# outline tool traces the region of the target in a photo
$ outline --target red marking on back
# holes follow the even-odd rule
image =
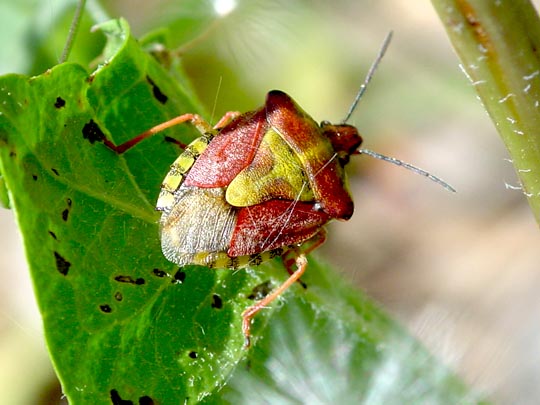
[[[264,118],[264,110],[243,114],[221,130],[219,134],[213,139],[205,151],[198,158],[186,177],[184,185],[204,188],[225,187],[247,166],[252,162],[267,128],[267,124]]]
[[[272,200],[253,206],[240,209],[238,213],[237,224],[233,232],[228,254],[234,257],[254,254],[289,245],[302,243],[316,234],[323,225],[332,218],[323,211],[314,210],[315,204],[297,201],[279,200]]]

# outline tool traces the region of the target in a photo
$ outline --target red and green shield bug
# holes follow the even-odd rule
[[[401,165],[427,176],[449,188],[446,183],[422,170],[398,160],[359,148],[363,140],[355,127],[346,123],[372,76],[390,41],[390,33],[382,47],[343,123],[334,125],[326,121],[318,124],[284,92],[275,90],[268,93],[265,104],[257,110],[245,113],[229,112],[213,127],[196,114],[185,114],[152,128],[135,138],[117,147],[105,139],[105,144],[118,153],[122,153],[144,139],[174,125],[190,121],[203,135],[190,143],[172,165],[162,184],[156,207],[162,214],[160,222],[162,250],[167,259],[181,266],[195,264],[215,268],[235,269],[259,264],[274,257],[281,257],[290,276],[286,281],[259,301],[244,311],[242,327],[246,348],[250,343],[250,325],[255,314],[272,302],[301,277],[307,266],[306,254],[319,246],[325,239],[324,225],[332,220],[347,220],[352,216],[354,207],[344,168],[352,155],[364,153]]]

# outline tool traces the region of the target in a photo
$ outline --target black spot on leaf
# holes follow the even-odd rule
[[[51,237],[53,237],[53,239],[57,240],[57,237],[55,233],[49,230],[48,232]]]
[[[55,102],[54,104],[55,108],[59,109],[64,107],[66,103],[65,100],[60,97],[57,97]]]
[[[57,169],[53,168],[51,168],[51,171],[57,176],[59,176],[59,173]]]
[[[69,214],[72,204],[72,200],[69,198],[67,198],[66,201],[67,204],[67,208],[62,211],[62,217],[63,221],[67,221],[68,220]]]
[[[110,313],[112,312],[112,308],[107,304],[102,304],[104,305],[100,305],[100,310],[105,313]]]
[[[91,144],[101,141],[105,139],[105,135],[95,121],[92,119],[87,123],[85,124],[82,130],[83,138],[88,140]]]
[[[57,252],[55,250],[54,254],[56,265],[57,270],[63,275],[65,276],[68,274],[71,264],[71,263],[64,258]]]
[[[219,295],[215,294],[213,294],[212,298],[212,302],[211,307],[213,308],[220,309],[223,307],[223,303],[221,298]]]
[[[147,396],[143,396],[139,398],[139,405],[152,405],[155,403],[153,399],[151,397]]]
[[[126,283],[138,285],[142,285],[145,284],[145,280],[143,278],[139,278],[135,279],[128,275],[119,275],[115,277],[115,280],[122,283]]]
[[[110,391],[110,393],[111,403],[114,405],[133,405],[133,402],[129,400],[125,400],[121,398],[117,390],[115,389],[114,389]]]
[[[166,276],[167,274],[166,272],[157,268],[154,268],[153,270],[153,274],[161,278]]]
[[[246,297],[251,300],[257,300],[257,301],[262,299],[272,291],[272,286],[270,281],[266,281],[258,285],[253,288],[251,294],[250,294]]]
[[[186,278],[186,273],[180,269],[175,273],[175,274],[172,281],[174,283],[178,283],[180,284],[184,282]]]
[[[117,291],[114,295],[115,300],[120,301],[124,300],[123,299],[123,296],[121,292]]]
[[[165,104],[167,102],[168,98],[160,89],[155,83],[148,75],[146,78],[148,82],[152,87],[152,91],[154,96],[161,104]]]
[[[193,359],[196,359],[198,357],[198,353],[195,351],[190,351],[188,354],[189,357]]]
[[[35,182],[36,181],[38,180],[38,176],[34,174],[33,176],[32,174],[32,178]]]

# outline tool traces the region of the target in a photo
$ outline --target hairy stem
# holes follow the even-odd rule
[[[536,219],[540,224],[540,58],[538,53],[540,48],[540,21],[533,5],[527,0],[502,1],[498,0],[432,0],[453,45],[462,62],[463,69],[473,84],[508,149],[522,185],[522,189],[528,200]]]

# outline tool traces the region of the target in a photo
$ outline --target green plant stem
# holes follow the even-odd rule
[[[527,0],[504,1],[500,0],[431,0],[446,29],[449,37],[462,62],[463,68],[474,86],[508,149],[520,180],[523,192],[527,197],[536,220],[540,223],[540,59],[538,54],[540,47],[540,21],[533,5]]]
[[[77,34],[77,33],[85,6],[87,0],[79,0],[75,12],[74,16],[71,23],[67,39],[61,56],[58,63],[63,63],[67,61],[73,45],[74,40]]]

